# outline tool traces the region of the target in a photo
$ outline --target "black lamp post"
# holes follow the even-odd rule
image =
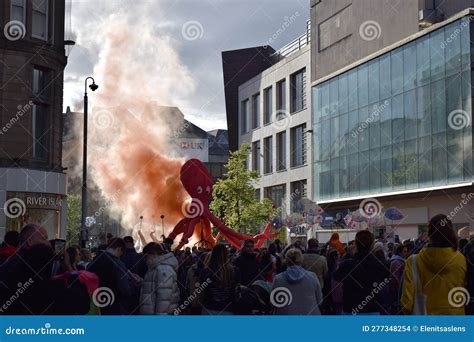
[[[89,85],[89,88],[93,91],[97,90],[98,86],[92,77],[87,77],[85,80],[84,105],[84,113],[83,136],[83,165],[82,196],[81,225],[80,240],[80,244],[81,248],[86,248],[86,242],[88,239],[88,233],[86,225],[87,205],[87,142],[88,120],[88,103],[87,84],[88,80],[92,80],[92,84]]]
[[[165,216],[163,214],[160,216],[162,223],[163,238],[163,240],[165,235],[164,226],[164,220]]]

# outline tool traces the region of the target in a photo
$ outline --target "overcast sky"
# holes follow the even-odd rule
[[[74,110],[81,110],[84,78],[94,74],[94,68],[98,63],[103,47],[103,24],[111,17],[118,14],[126,14],[133,28],[133,33],[140,37],[145,29],[140,23],[144,19],[153,23],[153,35],[158,35],[168,42],[192,77],[194,90],[185,99],[177,98],[170,99],[166,105],[174,105],[180,107],[186,118],[206,130],[226,127],[221,51],[264,45],[290,17],[296,18],[277,38],[271,45],[277,49],[304,33],[309,15],[309,0],[140,0],[73,0],[70,12],[72,16],[66,18],[66,39],[76,40],[76,45],[70,49],[68,64],[65,71],[64,106],[70,106]],[[151,73],[160,72],[158,59]],[[137,63],[151,62],[136,60]]]

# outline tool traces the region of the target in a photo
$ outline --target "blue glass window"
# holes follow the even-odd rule
[[[313,87],[314,148],[315,175],[314,190],[317,200],[333,199],[459,183],[473,180],[472,130],[471,53],[474,49],[470,41],[470,22],[468,18],[463,18],[371,60]],[[452,118],[456,114],[458,122]]]

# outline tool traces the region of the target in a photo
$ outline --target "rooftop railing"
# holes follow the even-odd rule
[[[306,32],[300,36],[284,46],[274,53],[274,57],[284,58],[300,50],[306,46],[309,45],[311,38],[311,24],[310,20],[307,20],[306,25]]]

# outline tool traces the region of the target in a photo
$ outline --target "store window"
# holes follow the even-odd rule
[[[64,204],[65,206],[65,197],[60,195],[37,193],[15,192],[7,192],[6,202],[4,208],[6,215],[6,231],[13,230],[19,232],[25,224],[32,223],[40,225],[47,230],[49,239],[61,238],[65,238],[65,232],[61,232],[61,211]]]

